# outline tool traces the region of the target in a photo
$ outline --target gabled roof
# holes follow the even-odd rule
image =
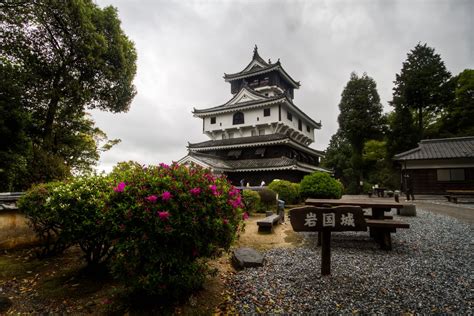
[[[469,137],[463,137],[451,138],[437,139],[423,140],[420,142],[418,147],[402,153],[395,155],[393,159],[402,161],[407,160],[443,159],[468,158],[474,158],[474,135]]]
[[[253,101],[268,100],[272,98],[272,97],[265,96],[265,95],[254,90],[245,85],[246,86],[243,86],[241,90],[233,96],[230,100],[226,102],[223,106],[227,106]]]
[[[224,78],[227,83],[232,81],[241,79],[266,73],[273,71],[279,72],[282,77],[294,88],[298,89],[300,85],[300,82],[294,80],[283,68],[279,60],[275,64],[265,62],[259,55],[257,46],[255,45],[253,56],[251,62],[241,71],[236,73],[230,74],[224,73]]]

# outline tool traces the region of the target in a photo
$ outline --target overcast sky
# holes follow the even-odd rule
[[[467,68],[474,68],[474,0],[421,1],[417,0],[395,1],[289,1],[208,1],[96,0],[99,6],[113,5],[117,8],[124,32],[135,44],[138,56],[135,84],[138,92],[127,113],[116,114],[94,111],[93,116],[98,127],[104,130],[111,139],[120,138],[122,142],[101,156],[99,170],[108,170],[119,161],[133,160],[146,164],[170,163],[186,156],[186,144],[208,140],[202,133],[202,120],[191,116],[193,107],[200,109],[220,105],[231,99],[230,84],[223,81],[222,74],[241,71],[250,61],[255,43],[262,58],[276,62],[279,58],[286,71],[296,80],[301,82],[300,90],[295,90],[295,104],[316,121],[322,120],[322,129],[314,131],[316,140],[310,147],[324,151],[337,128],[338,107],[341,93],[354,70],[360,75],[365,72],[375,80],[385,112],[391,111],[388,102],[391,98],[395,74],[399,73],[407,54],[418,42],[426,43],[441,55],[448,70],[454,75]]]

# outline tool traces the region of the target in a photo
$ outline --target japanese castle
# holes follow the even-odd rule
[[[234,185],[238,185],[243,181],[253,186],[258,185],[263,181],[269,183],[275,179],[287,180],[298,183],[304,175],[317,171],[328,171],[318,166],[323,153],[308,147],[314,140],[314,131],[321,128],[321,122],[314,121],[293,103],[294,89],[300,88],[300,83],[292,78],[284,69],[279,60],[275,63],[267,62],[259,56],[257,46],[254,47],[252,60],[242,71],[231,74],[224,74],[225,81],[230,83],[232,98],[222,105],[201,109],[194,108],[193,115],[203,120],[203,131],[211,140],[198,143],[188,143],[188,155],[177,162],[181,164],[196,164],[210,169],[215,173],[224,173]]]

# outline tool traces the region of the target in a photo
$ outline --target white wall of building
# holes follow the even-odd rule
[[[314,141],[314,130],[312,127],[308,133],[307,129],[308,123],[295,113],[290,111],[292,114],[292,121],[288,120],[287,115],[288,110],[285,105],[281,104],[281,121],[279,121],[279,104],[274,104],[267,107],[255,109],[248,109],[240,111],[244,114],[244,124],[233,125],[233,116],[235,112],[224,113],[209,117],[204,117],[204,133],[215,140],[222,139],[222,134],[225,134],[224,138],[230,138],[245,137],[257,135],[261,135],[263,130],[265,135],[271,134],[275,133],[275,127],[273,123],[283,123],[295,131],[304,135],[313,141]],[[264,116],[264,108],[270,108],[270,116]],[[298,119],[302,119],[302,131],[298,129]],[[215,124],[211,124],[211,117],[215,117]]]

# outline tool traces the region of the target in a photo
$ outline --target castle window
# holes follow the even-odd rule
[[[241,112],[236,112],[233,116],[233,125],[244,124],[244,114]]]
[[[292,113],[291,112],[287,112],[287,119],[290,121],[292,121]]]
[[[310,127],[308,126],[306,126],[306,129],[309,134],[311,131]]]
[[[211,117],[210,120],[210,124],[215,124],[216,122],[216,117]]]
[[[270,108],[266,108],[265,110],[264,108],[264,117],[270,116]]]
[[[301,119],[298,119],[298,128],[301,132],[302,130],[302,123]]]

